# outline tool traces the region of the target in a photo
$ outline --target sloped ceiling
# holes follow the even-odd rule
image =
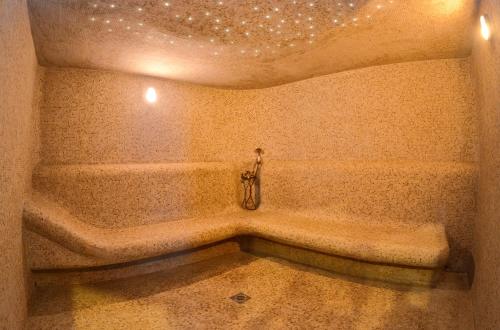
[[[360,67],[406,61],[467,56],[470,52],[472,32],[475,21],[475,0],[189,0],[28,0],[35,44],[40,64],[48,66],[66,66],[112,70],[143,74],[208,85],[232,88],[258,88],[276,85],[311,77]]]

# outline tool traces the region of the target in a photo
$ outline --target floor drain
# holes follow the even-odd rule
[[[240,304],[242,304],[249,300],[251,297],[243,293],[239,293],[229,298],[236,302]]]

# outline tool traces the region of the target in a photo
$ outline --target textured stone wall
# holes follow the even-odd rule
[[[476,329],[497,329],[500,325],[500,182],[500,37],[500,3],[496,0],[483,0],[479,13],[488,15],[492,30],[492,39],[488,41],[483,40],[479,34],[479,26],[476,31],[476,39],[473,51],[472,59],[480,112],[479,128],[480,154],[478,201],[478,215],[475,222],[474,241],[475,277],[473,285]]]
[[[0,1],[0,252],[0,329],[22,329],[26,316],[26,303],[27,291],[24,265],[21,217],[24,195],[29,192],[32,164],[37,161],[34,145],[36,128],[37,101],[34,97],[40,85],[37,74],[37,66],[25,2],[21,0]]]
[[[238,173],[254,156],[253,150],[257,145],[265,149],[262,188],[263,209],[281,209],[318,215],[322,214],[338,220],[410,224],[439,223],[445,224],[451,247],[450,268],[465,271],[470,255],[475,202],[477,146],[477,115],[469,59],[450,59],[387,65],[346,72],[266,89],[250,90],[222,90],[118,73],[77,69],[47,69],[41,118],[43,167],[38,169],[35,179],[37,189],[52,196],[84,221],[103,227],[126,227],[221,210],[237,203]],[[156,162],[219,162],[189,176],[190,164],[176,165],[173,172],[166,167],[135,165],[132,173],[125,165],[94,166],[89,164],[155,163]],[[144,101],[144,92],[150,85],[158,91],[158,102],[151,106]],[[172,194],[169,182],[178,186]],[[202,196],[216,197],[216,203]],[[229,169],[221,173],[216,166]]]
[[[246,160],[253,156],[253,150],[257,145],[264,148],[267,159],[296,160],[319,160],[332,159],[454,161],[476,161],[476,117],[468,60],[456,60],[452,59],[394,64],[351,71],[261,90],[222,90],[115,73],[74,69],[48,69],[42,118],[43,160],[46,164],[186,161],[223,161]],[[143,96],[148,85],[158,90],[158,102],[152,106],[145,103]]]

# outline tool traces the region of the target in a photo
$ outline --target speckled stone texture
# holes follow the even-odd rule
[[[202,84],[235,88],[248,88],[265,87],[356,68],[408,61],[462,57],[469,56],[471,47],[471,32],[475,17],[476,0],[338,0],[334,2],[329,0],[303,1],[263,0],[243,1],[239,0],[211,1],[188,0],[172,1],[167,8],[162,1],[113,0],[79,1],[56,0],[48,1],[31,0],[30,5],[32,22],[39,59],[45,65],[102,69],[150,75]]]
[[[361,69],[261,90],[222,90],[115,73],[75,69],[48,69],[42,111],[42,162],[33,179],[37,189],[55,200],[82,221],[104,228],[119,228],[212,214],[237,207],[241,194],[237,174],[249,165],[255,145],[265,149],[262,185],[263,209],[303,213],[312,220],[321,217],[349,223],[384,224],[388,225],[437,223],[445,225],[451,247],[450,269],[463,271],[467,268],[470,253],[472,220],[475,210],[474,198],[476,179],[477,138],[475,102],[468,60],[453,59],[398,64]],[[147,86],[157,87],[159,99],[155,105],[145,105],[143,94]],[[46,251],[52,248],[39,237],[31,237]],[[110,165],[77,165],[108,162]],[[61,250],[60,260],[69,259]],[[184,162],[170,165],[165,162]]]
[[[241,211],[236,213],[166,222],[160,224],[146,225],[121,229],[101,229],[84,223],[73,217],[67,210],[40,196],[34,195],[31,201],[26,203],[24,213],[25,225],[27,229],[61,245],[69,250],[85,256],[95,257],[109,264],[137,260],[195,248],[243,235],[252,235],[320,252],[363,261],[407,267],[440,268],[446,264],[448,258],[449,250],[444,228],[438,225],[402,226],[350,224],[306,218],[283,213]],[[53,261],[51,254],[46,254],[43,259]]]
[[[192,249],[154,258],[144,259],[137,262],[122,263],[109,266],[86,267],[59,269],[54,269],[58,267],[35,269],[32,274],[32,278],[35,286],[41,286],[49,284],[68,284],[91,283],[100,282],[138,276],[166,270],[215,258],[241,252],[240,243],[236,240],[228,240],[205,246],[200,248]]]
[[[341,274],[355,277],[361,279],[367,279],[393,283],[421,286],[426,286],[433,287],[441,280],[444,271],[440,268],[404,267],[387,264],[364,262],[354,259],[341,257],[295,246],[283,244],[268,240],[250,236],[239,237],[239,239],[242,251],[261,256],[268,256],[275,257],[320,269],[331,271],[337,274]]]
[[[150,274],[114,281],[73,285],[46,285],[38,287],[30,310],[29,329],[185,329],[389,329],[470,330],[474,328],[468,291],[462,279],[449,275],[434,289],[385,284],[348,278],[275,259],[260,259],[244,254],[236,254]],[[243,304],[234,303],[229,297],[240,292],[247,294],[252,298]]]
[[[476,167],[474,163],[440,162],[372,162],[350,161],[268,161],[262,169],[262,207],[303,214],[312,219],[322,217],[353,224],[410,225],[436,223],[445,225],[451,251],[451,255],[448,266],[454,270],[465,271],[469,265],[472,240],[472,227],[475,214],[475,194],[477,182]]]
[[[451,248],[450,269],[464,271],[468,265],[471,243],[472,222],[475,212],[476,169],[473,163],[431,162],[371,162],[349,161],[274,161],[266,161],[262,174],[262,210],[271,212],[278,210],[284,214],[302,214],[313,222],[317,219],[356,225],[371,224],[396,227],[400,224],[409,226],[429,223],[444,224]],[[238,177],[243,165],[234,163],[178,163],[172,164],[87,165],[41,166],[35,172],[33,184],[36,189],[56,201],[80,221],[102,228],[125,228],[217,214],[235,212],[241,199],[241,190]],[[50,248],[44,240],[29,234],[31,244],[35,244],[38,249],[57,251],[57,247]],[[64,264],[76,262],[68,256]],[[36,255],[40,252],[30,248]]]
[[[493,0],[482,0],[479,13],[488,15],[492,36],[490,41],[483,40],[479,33],[479,22],[472,58],[474,75],[476,80],[478,100],[480,111],[480,149],[478,203],[478,214],[475,225],[474,238],[475,277],[473,287],[473,293],[476,325],[476,329],[499,329],[500,325],[500,195],[500,155],[499,151],[500,139],[500,2]]]
[[[137,164],[50,166],[42,166],[37,169],[33,177],[33,188],[50,196],[60,204],[70,210],[73,215],[94,226],[105,228],[124,228],[218,213],[237,209],[237,199],[239,168],[229,163],[170,163],[166,164]]]
[[[22,233],[22,215],[23,199],[30,186],[32,162],[36,161],[36,155],[33,154],[34,129],[34,118],[37,113],[36,97],[38,88],[37,65],[25,1],[17,0],[15,1],[0,1],[0,252],[0,329],[14,330],[23,328],[26,317],[26,297],[28,290],[25,279]]]
[[[48,69],[44,88],[45,96],[41,111],[42,143],[42,159],[45,164],[137,163],[191,161],[250,161],[256,146],[263,147],[266,159],[299,160],[374,160],[473,161],[477,160],[477,116],[470,74],[470,66],[467,58],[406,63],[373,67],[325,76],[267,89],[239,91],[215,89],[143,77],[100,71],[72,69]],[[152,106],[144,102],[144,94],[148,86],[156,87],[159,101]]]

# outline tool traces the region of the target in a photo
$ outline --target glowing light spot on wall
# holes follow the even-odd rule
[[[480,18],[481,34],[484,40],[489,40],[491,36],[491,32],[488,20],[485,16],[481,16]]]
[[[156,102],[157,100],[157,94],[155,88],[151,87],[149,87],[146,92],[145,97],[145,98],[147,102],[152,104]]]

